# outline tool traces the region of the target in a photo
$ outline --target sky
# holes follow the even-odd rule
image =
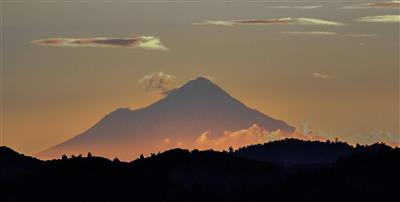
[[[86,1],[36,0],[28,1],[4,0],[1,5],[2,29],[1,52],[2,58],[1,87],[2,103],[1,114],[2,144],[28,154],[39,152],[85,131],[109,113],[119,107],[137,109],[148,105],[160,99],[160,95],[149,93],[141,83],[143,76],[163,71],[176,78],[176,85],[182,85],[191,79],[201,76],[212,77],[214,82],[243,103],[270,116],[284,121],[293,126],[308,125],[314,130],[346,138],[355,135],[386,139],[399,141],[399,36],[400,22],[398,2],[382,1],[171,1]]]

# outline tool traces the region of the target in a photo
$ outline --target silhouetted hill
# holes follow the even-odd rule
[[[239,157],[238,153],[226,152],[174,149],[146,157],[141,157],[131,162],[122,162],[117,159],[111,160],[100,157],[87,157],[77,156],[48,161],[42,161],[23,156],[7,149],[0,158],[2,168],[8,164],[25,166],[21,162],[34,165],[34,167],[27,166],[29,172],[25,172],[14,178],[0,179],[0,198],[2,202],[13,201],[152,201],[184,202],[191,201],[215,201],[219,202],[246,201],[339,201],[347,200],[360,201],[386,201],[393,200],[398,188],[400,164],[400,148],[392,148],[382,144],[376,144],[369,146],[348,147],[354,151],[350,154],[335,161],[317,166],[307,166],[285,167],[273,162],[265,162]],[[273,145],[286,144],[286,148],[296,148],[289,146],[303,143],[292,140],[274,142]],[[348,148],[341,143],[330,143],[302,142],[306,144],[335,144]],[[266,145],[255,145],[248,148],[262,147]],[[13,161],[1,161],[8,158]]]
[[[267,184],[275,182],[283,178],[285,171],[282,166],[272,163],[259,162],[235,156],[220,152],[212,151],[201,151],[195,150],[191,151],[180,149],[174,149],[151,157],[142,159],[138,159],[132,162],[133,167],[142,175],[148,175],[153,177],[159,175],[157,178],[163,178],[163,176],[169,176],[171,181],[178,184],[184,184],[189,187],[196,184],[200,184],[207,187],[229,187],[232,189],[244,188],[247,186],[251,186],[255,179],[262,179],[263,183]]]
[[[29,174],[33,169],[38,167],[41,163],[41,161],[31,157],[20,154],[11,149],[7,147],[1,146],[0,149],[0,180],[12,178],[16,178],[17,177],[25,174]]]
[[[280,140],[262,144],[246,146],[235,151],[235,155],[238,156],[260,161],[267,161],[280,163],[284,165],[306,164],[325,163],[334,162],[340,158],[348,156],[353,153],[356,149],[347,143],[339,142],[331,142],[309,141],[304,141],[296,139],[286,139]]]

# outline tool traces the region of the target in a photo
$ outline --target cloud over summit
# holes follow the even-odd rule
[[[149,93],[153,93],[164,96],[168,94],[171,90],[175,89],[176,85],[176,77],[173,75],[167,74],[163,72],[155,72],[155,73],[148,75],[146,75],[139,80],[139,84],[141,84],[145,86],[145,90]]]

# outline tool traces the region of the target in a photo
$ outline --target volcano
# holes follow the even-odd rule
[[[181,147],[192,148],[196,139],[202,133],[206,131],[210,131],[214,134],[220,134],[226,131],[234,131],[247,128],[253,124],[255,124],[269,131],[274,131],[279,129],[286,132],[293,132],[295,128],[282,121],[274,119],[256,110],[249,108],[242,103],[231,96],[222,89],[206,78],[202,77],[198,77],[182,86],[169,92],[164,98],[146,107],[136,110],[132,110],[125,108],[120,108],[110,113],[88,130],[58,145],[37,154],[37,157],[44,159],[60,158],[63,154],[73,155],[90,153],[111,158],[116,157],[130,160],[137,157],[141,154],[147,154],[175,147]]]

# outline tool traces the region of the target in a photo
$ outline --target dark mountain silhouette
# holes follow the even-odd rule
[[[73,138],[50,149],[38,154],[38,157],[45,158],[58,158],[64,154],[82,154],[90,152],[111,158],[117,156],[123,159],[131,159],[136,157],[141,153],[149,153],[155,150],[163,150],[169,148],[175,147],[178,145],[163,145],[166,138],[185,143],[185,146],[190,148],[202,132],[210,131],[214,134],[222,134],[225,130],[234,131],[250,127],[253,123],[268,130],[273,131],[279,129],[289,132],[291,132],[295,129],[282,121],[276,120],[257,111],[249,108],[228,94],[222,89],[206,78],[201,77],[190,81],[181,87],[171,91],[166,97],[145,108],[134,110],[121,108],[109,114],[98,123],[85,132]]]
[[[331,142],[309,141],[304,141],[296,139],[286,139],[284,140],[275,141],[262,144],[252,145],[241,148],[236,151],[234,155],[238,156],[260,161],[274,162],[281,163],[285,165],[306,164],[325,163],[334,162],[340,158],[348,156],[354,152],[354,148],[346,143],[340,142]]]
[[[65,156],[59,160],[43,161],[23,156],[4,148],[0,149],[0,168],[6,167],[10,164],[27,166],[29,172],[22,172],[12,178],[0,178],[0,198],[2,202],[15,201],[155,201],[185,202],[190,201],[216,201],[220,202],[245,201],[337,201],[345,200],[362,201],[390,201],[395,199],[400,178],[398,174],[400,167],[400,148],[392,148],[382,144],[375,144],[370,146],[351,147],[352,153],[347,156],[334,161],[313,166],[307,166],[285,167],[274,162],[263,162],[236,156],[236,153],[224,152],[174,149],[147,157],[141,157],[131,162],[122,162],[117,159],[112,161],[101,157],[91,156],[87,157],[77,156],[68,158]],[[286,148],[299,143],[291,140],[275,143]],[[341,145],[342,143],[319,143],[331,149],[331,144]],[[306,144],[317,144],[314,142],[302,142]],[[28,162],[34,166],[22,165]],[[3,159],[13,159],[12,161]]]
[[[20,154],[11,149],[7,147],[2,146],[1,148],[0,146],[0,180],[5,179],[15,178],[23,174],[27,174],[33,170],[33,169],[38,167],[41,163],[41,161],[31,157]]]

